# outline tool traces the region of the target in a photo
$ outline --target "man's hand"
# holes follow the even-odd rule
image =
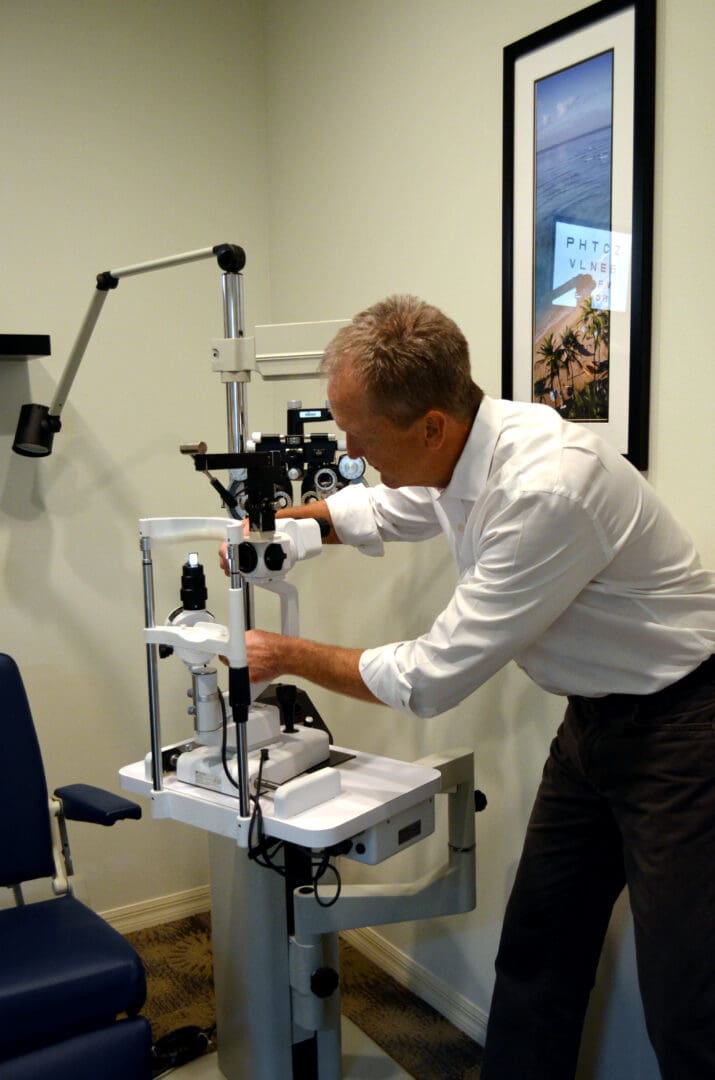
[[[381,704],[363,682],[359,669],[359,660],[363,650],[340,648],[260,630],[249,630],[246,634],[246,644],[250,681],[257,683],[272,681],[282,675],[290,675],[302,677],[326,689],[372,703]]]
[[[285,672],[280,661],[280,644],[284,639],[282,635],[254,629],[246,631],[245,637],[250,680],[255,683],[271,682]]]

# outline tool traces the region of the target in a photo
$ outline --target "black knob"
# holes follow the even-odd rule
[[[277,700],[280,708],[281,716],[281,722],[286,733],[293,733],[296,731],[295,722],[295,718],[297,699],[297,687],[293,684],[284,684],[280,683],[275,686]]]
[[[276,543],[271,543],[266,548],[264,555],[265,566],[268,570],[277,572],[281,570],[287,557],[286,553],[280,544]]]
[[[258,555],[254,546],[251,542],[244,541],[239,544],[239,568],[242,573],[250,573],[254,571],[258,564]]]
[[[335,969],[328,967],[322,967],[317,969],[311,974],[310,985],[312,993],[316,996],[322,999],[330,997],[338,987],[339,983],[339,976]]]
[[[240,273],[246,265],[246,252],[238,245],[230,243],[223,243],[213,246],[212,251],[216,257],[219,267],[226,272],[233,273]]]
[[[484,793],[479,790],[475,790],[474,795],[474,805],[475,813],[483,811],[487,805],[487,799]]]

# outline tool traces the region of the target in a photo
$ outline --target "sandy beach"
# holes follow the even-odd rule
[[[553,307],[550,318],[542,320],[537,331],[532,360],[534,399],[558,408],[565,403],[559,391],[558,379],[554,383],[555,400],[550,397],[550,386],[546,383],[548,367],[540,352],[540,346],[551,333],[555,344],[559,344],[564,333],[570,328],[576,328],[580,343],[579,356],[582,367],[577,362],[572,365],[573,383],[574,391],[582,391],[590,382],[608,380],[608,345],[603,343],[599,351],[599,371],[595,369],[592,342],[588,339],[584,342],[580,331],[582,319],[579,308],[565,307]],[[564,367],[560,369],[561,384],[565,395],[572,382]],[[539,396],[537,389],[540,383],[544,392]]]

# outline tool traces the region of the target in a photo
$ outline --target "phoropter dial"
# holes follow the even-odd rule
[[[315,489],[322,498],[335,492],[338,488],[338,476],[334,468],[324,467],[317,470],[314,475],[314,481]]]
[[[345,453],[338,461],[338,470],[342,478],[350,482],[356,481],[362,478],[365,472],[366,465],[365,461],[362,457],[354,458]]]

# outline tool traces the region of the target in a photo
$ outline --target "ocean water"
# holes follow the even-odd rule
[[[612,155],[610,126],[577,137],[536,153],[534,222],[535,228],[534,306],[535,337],[539,337],[539,329],[553,314],[552,304],[555,222],[564,221],[596,229],[610,230],[611,224]]]

